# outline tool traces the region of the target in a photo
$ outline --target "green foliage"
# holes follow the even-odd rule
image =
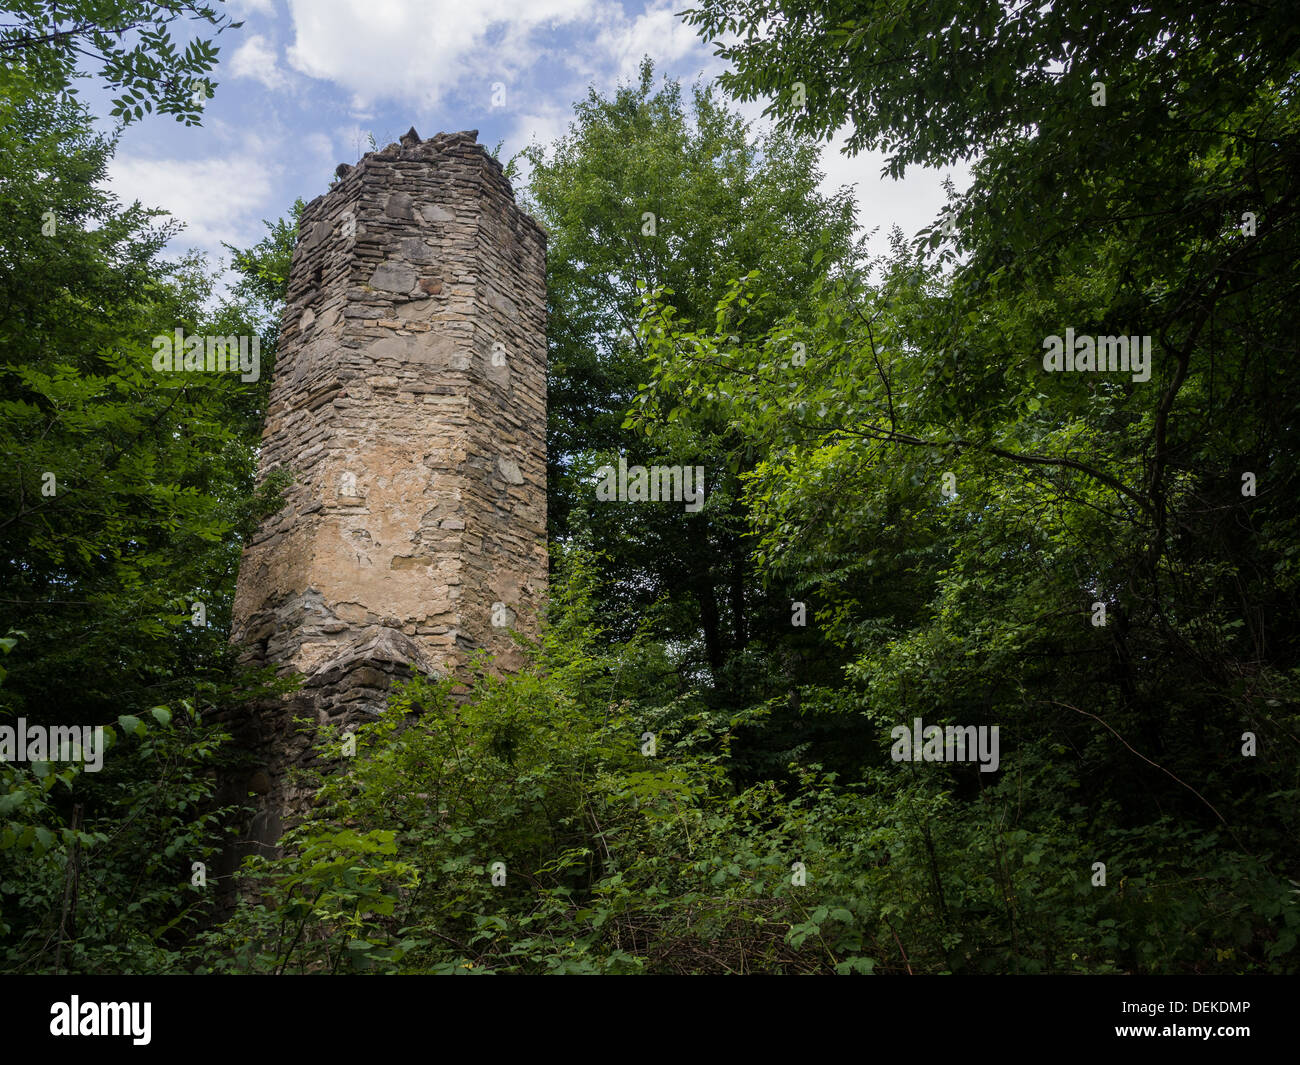
[[[339,736],[323,746],[337,770],[325,779],[313,818],[287,835],[285,857],[246,860],[247,895],[233,918],[204,936],[196,952],[201,967],[234,972],[513,973],[1227,972],[1290,969],[1299,914],[1293,888],[1270,874],[1263,862],[1219,849],[1220,836],[1162,818],[1154,827],[1171,847],[1152,863],[1147,832],[1094,824],[1076,799],[1078,780],[1032,751],[971,802],[956,799],[960,777],[918,766],[874,770],[849,786],[809,765],[796,770],[797,786],[785,792],[769,783],[737,788],[725,768],[738,721],[719,722],[654,681],[663,657],[643,639],[611,647],[601,639],[590,601],[600,560],[569,554],[557,569],[550,622],[530,670],[504,679],[484,672],[466,695],[450,682],[411,681],[382,719],[357,731],[357,755],[340,761]],[[1091,888],[1091,864],[1101,854],[1109,862],[1113,891]],[[645,731],[657,736],[655,755],[642,754]]]
[[[648,727],[679,730],[683,749],[710,742],[691,707],[679,704],[663,654],[641,641],[604,654],[592,608],[593,563],[576,556],[567,561],[535,668],[505,680],[483,672],[468,697],[456,696],[453,682],[411,681],[381,720],[358,730],[357,756],[324,782],[315,819],[290,833],[285,858],[247,860],[254,899],[203,943],[202,954],[238,971],[617,972],[672,970],[680,960],[646,956],[647,947],[670,954],[724,928],[753,923],[715,890],[719,871],[710,841],[747,816],[752,800],[713,811],[701,807],[712,787],[727,791],[716,754],[687,755],[681,765],[640,754],[641,734]],[[782,928],[749,928],[752,942],[780,955]],[[761,853],[750,860],[770,867],[782,857]],[[492,884],[497,862],[504,863],[504,883]]]
[[[86,116],[74,107],[46,101],[1,101],[0,207],[8,233],[0,277],[5,298],[0,307],[0,514],[0,623],[29,633],[29,652],[9,676],[5,694],[14,711],[94,723],[213,687],[229,687],[228,604],[243,539],[276,504],[279,480],[253,491],[254,466],[273,348],[262,359],[262,382],[245,382],[231,373],[169,374],[154,370],[152,338],[174,334],[256,335],[260,323],[252,309],[237,300],[211,307],[212,276],[194,255],[179,264],[160,264],[155,257],[171,231],[138,205],[123,210],[100,187],[112,144],[88,132]],[[207,626],[191,624],[196,601],[206,608]]]
[[[202,720],[192,706],[184,702],[177,713],[165,706],[154,706],[144,718],[122,713],[114,726],[104,725],[100,769],[75,761],[0,762],[0,970],[10,973],[67,972],[110,975],[165,971],[177,965],[181,948],[208,907],[209,893],[192,882],[194,863],[211,864],[220,839],[223,812],[212,808],[214,755],[228,735]],[[8,637],[0,646],[8,655],[17,641]]]
[[[293,250],[297,240],[298,222],[306,205],[300,197],[295,201],[286,217],[272,222],[262,221],[269,234],[247,249],[240,249],[228,244],[223,245],[232,255],[232,268],[240,275],[234,286],[234,293],[247,299],[269,325],[278,326],[278,316],[285,300]]]
[[[765,278],[774,298],[733,329],[746,343],[788,313],[813,321],[818,288],[828,279],[858,276],[863,269],[849,192],[822,193],[816,146],[805,139],[757,134],[709,88],[656,80],[648,59],[637,80],[606,96],[590,91],[565,136],[548,148],[529,148],[530,173],[524,200],[548,230],[548,530],[553,542],[598,546],[610,555],[596,602],[599,619],[620,642],[645,626],[671,649],[684,689],[704,686],[712,708],[720,715],[771,703],[764,729],[743,729],[733,762],[754,780],[783,774],[796,750],[811,743],[817,757],[842,762],[856,743],[827,721],[799,722],[795,704],[800,686],[833,684],[842,659],[815,629],[790,630],[790,589],[758,578],[745,540],[750,526],[738,478],[764,457],[752,438],[740,437],[725,421],[708,417],[629,420],[655,370],[637,326],[642,288],[670,290],[678,322],[700,330],[716,324],[715,307],[736,276],[756,269]],[[707,499],[699,512],[686,512],[682,503],[622,505],[596,500],[594,471],[623,455],[629,464],[702,469]],[[680,393],[693,397],[693,383],[684,381]]]
[[[5,764],[0,772],[2,967],[11,971],[143,972],[168,967],[211,895],[189,887],[192,862],[209,860],[219,836],[212,798],[220,733],[198,715],[237,704],[258,688],[236,668],[229,637],[229,606],[243,539],[277,504],[283,477],[252,484],[274,343],[264,351],[261,382],[243,382],[237,374],[165,374],[154,369],[152,338],[174,334],[251,335],[263,326],[256,307],[245,298],[213,302],[213,274],[197,255],[169,265],[156,256],[176,228],[136,204],[124,209],[101,187],[113,142],[92,133],[84,110],[48,95],[0,97],[0,215],[6,232],[0,270],[0,629],[22,632],[18,653],[8,657],[0,697],[0,726],[104,726],[115,744],[103,771],[86,773],[79,766]]]
[[[66,99],[65,39],[22,40],[53,8],[29,3],[0,38],[0,77],[0,383],[1,718],[103,723],[112,748],[102,774],[45,762],[0,765],[0,964],[11,971],[317,973],[1295,973],[1300,952],[1297,559],[1295,263],[1300,245],[1295,26],[1283,4],[1004,7],[962,0],[923,5],[704,2],[690,17],[734,65],[721,81],[745,99],[774,96],[777,133],[758,137],[708,89],[640,81],[585,100],[557,145],[530,147],[527,203],[549,230],[551,611],[525,670],[503,678],[480,660],[469,678],[413,678],[357,736],[354,757],[327,728],[311,817],[287,832],[281,854],[247,859],[234,912],[213,915],[189,875],[221,842],[212,775],[225,737],[200,717],[248,695],[225,641],[238,551],[283,484],[253,485],[253,468],[301,200],[235,261],[234,298],[213,308],[206,265],[156,261],[170,230],[137,205],[123,210],[98,188],[111,147]],[[970,190],[950,191],[949,219],[876,264],[863,260],[848,195],[822,196],[814,141],[849,125],[849,149],[883,148],[893,169],[973,158]],[[262,337],[262,380],[161,378],[150,366],[150,337],[176,328]],[[595,506],[590,473],[620,452],[635,462],[707,467],[706,509]],[[1064,333],[1152,336],[1151,377],[1043,371],[1043,339]],[[1000,729],[1000,766],[892,761],[890,730],[914,720]],[[104,58],[125,120],[172,92],[164,27]],[[95,6],[102,24],[181,4]],[[206,45],[178,60],[183,71],[210,61]],[[207,604],[208,628],[188,624],[193,601]]]
[[[187,126],[200,124],[204,104],[216,87],[206,76],[216,65],[219,49],[208,39],[193,37],[179,52],[171,28],[179,19],[214,26],[217,34],[243,25],[220,13],[213,5],[185,0],[11,0],[6,5],[6,21],[0,28],[0,95],[12,98],[21,93],[76,95],[75,81],[93,74],[114,97],[110,113],[125,125],[142,118],[146,112],[173,115]],[[91,66],[90,75],[83,70],[87,58]]]

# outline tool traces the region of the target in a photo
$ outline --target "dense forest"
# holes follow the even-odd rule
[[[1291,3],[942,0],[700,0],[680,18],[728,64],[717,81],[683,84],[644,59],[639,77],[576,101],[563,135],[501,162],[547,237],[549,610],[522,672],[407,681],[341,760],[337,733],[317,737],[331,760],[310,819],[289,829],[280,855],[246,859],[235,905],[219,907],[210,872],[241,820],[216,799],[221,768],[240,756],[220,721],[293,680],[242,669],[228,636],[241,545],[278,505],[284,479],[256,480],[257,456],[301,199],[228,260],[167,253],[181,221],[109,193],[104,178],[123,131],[141,122],[202,121],[194,80],[221,74],[215,43],[240,29],[219,7],[172,0],[21,0],[0,19],[0,725],[105,725],[102,765],[0,754],[0,971],[12,973],[1131,973],[1294,973],[1300,966],[1300,425],[1300,26]],[[851,152],[884,151],[891,173],[967,163],[972,180],[917,237],[895,228],[887,255],[870,254],[852,193],[824,191],[821,145],[842,135]],[[149,338],[184,331],[261,338],[262,377],[158,375]],[[598,496],[599,469],[621,457],[706,470],[704,506],[611,506]],[[952,758],[952,735],[979,735],[979,757]],[[107,122],[83,98],[92,87],[113,97]]]

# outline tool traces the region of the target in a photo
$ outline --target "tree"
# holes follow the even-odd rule
[[[105,721],[123,710],[190,694],[205,669],[226,661],[226,612],[243,535],[268,503],[251,489],[265,384],[238,373],[173,373],[156,369],[157,337],[256,335],[252,315],[236,303],[205,310],[213,281],[194,257],[168,266],[155,258],[173,229],[137,204],[123,210],[100,186],[112,143],[91,133],[84,111],[48,98],[1,103],[0,202],[5,234],[0,249],[0,381],[0,459],[3,463],[0,560],[4,589],[0,625],[28,633],[5,686],[7,701],[16,711]],[[268,375],[272,351],[259,369]]]
[[[211,97],[216,86],[204,76],[215,67],[219,50],[209,39],[193,38],[179,54],[170,27],[181,18],[203,22],[216,28],[216,34],[243,26],[209,4],[181,0],[17,0],[6,5],[7,22],[0,24],[0,90],[11,96],[20,91],[41,94],[76,94],[75,81],[83,76],[77,65],[87,63],[108,91],[121,94],[113,99],[111,114],[127,124],[156,109],[161,114],[171,114],[186,125],[199,125],[206,98]]]
[[[124,208],[101,187],[114,142],[92,131],[89,115],[72,101],[49,95],[0,98],[0,589],[0,649],[7,653],[0,707],[5,726],[107,726],[114,740],[100,772],[20,759],[0,770],[0,844],[6,875],[0,879],[0,958],[6,970],[157,971],[210,899],[210,892],[189,887],[193,862],[210,863],[218,835],[212,768],[223,734],[200,713],[239,704],[255,681],[238,671],[228,639],[230,602],[243,541],[277,503],[278,479],[254,491],[254,468],[277,332],[260,290],[291,238],[285,226],[237,258],[248,278],[227,301],[213,301],[214,273],[193,253],[172,264],[158,256],[177,226],[137,203]],[[207,368],[208,339],[242,338],[249,354],[264,340],[255,373]],[[159,364],[160,345],[180,335],[202,341],[203,371]],[[85,870],[80,896],[67,895],[65,869]]]
[[[609,556],[608,580],[601,598],[613,637],[627,637],[652,613],[654,630],[683,649],[683,681],[706,680],[721,705],[737,706],[787,688],[792,661],[767,662],[763,651],[770,629],[790,629],[789,597],[770,596],[754,581],[741,538],[745,526],[736,476],[757,459],[718,422],[634,427],[624,423],[651,371],[637,326],[643,288],[668,287],[680,319],[701,327],[714,322],[714,306],[735,275],[757,268],[787,307],[807,308],[818,279],[853,272],[859,251],[849,194],[821,195],[816,149],[804,140],[756,136],[706,88],[693,89],[688,105],[673,81],[655,89],[652,64],[644,63],[638,84],[623,86],[609,98],[590,92],[568,133],[549,150],[531,148],[527,202],[548,230],[550,529],[556,541],[577,539],[600,546]],[[618,506],[595,501],[593,473],[622,454],[629,464],[699,465],[705,467],[709,499],[700,513],[686,513],[682,505]],[[769,323],[756,318],[747,328],[762,330]]]
[[[1256,957],[1293,953],[1300,916],[1279,902],[1296,867],[1285,826],[1297,809],[1294,736],[1298,641],[1294,430],[1298,407],[1296,277],[1300,231],[1294,176],[1300,156],[1297,34],[1283,5],[1017,5],[765,5],[715,0],[689,16],[735,66],[722,82],[745,100],[771,94],[779,128],[823,136],[851,123],[850,150],[885,149],[892,172],[974,156],[973,183],[911,250],[899,242],[880,291],[828,286],[815,329],[785,323],[724,358],[724,332],[679,326],[668,296],[647,308],[642,332],[660,367],[646,417],[690,420],[703,400],[769,457],[745,481],[764,574],[796,573],[832,603],[835,635],[857,650],[847,676],[869,730],[906,717],[1002,725],[1005,764],[1066,775],[1065,794],[1043,783],[1038,812],[1085,819],[1094,838],[1130,831],[1139,867],[1204,872],[1222,896],[1170,901],[1190,913],[1229,912],[1247,891],[1232,863],[1262,861],[1260,909],[1284,918],[1277,932],[1257,922],[1237,942]],[[1069,371],[1051,361],[1067,334],[1111,350],[1151,351],[1150,362]],[[760,278],[747,278],[718,307],[735,333],[747,307],[769,302]],[[807,337],[807,373],[792,383],[779,364],[793,336]],[[1202,857],[1171,855],[1165,842],[1171,814]],[[974,798],[987,782],[957,775],[958,794]],[[1247,733],[1269,745],[1267,757],[1243,755]]]

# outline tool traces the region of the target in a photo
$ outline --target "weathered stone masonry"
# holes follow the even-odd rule
[[[252,837],[268,845],[278,840],[285,818],[309,805],[311,796],[290,784],[288,769],[310,761],[310,737],[294,731],[293,716],[346,724],[381,711],[392,676],[458,670],[479,647],[496,655],[500,669],[518,665],[514,642],[498,623],[533,632],[545,583],[545,236],[517,205],[499,164],[476,142],[477,131],[440,135],[422,142],[413,129],[397,143],[338,170],[339,180],[303,211],[292,265],[259,467],[259,478],[284,465],[297,474],[283,510],[265,522],[245,550],[238,579],[232,635],[250,660],[305,675],[303,689],[290,698],[258,707],[235,724],[241,746],[262,762],[232,789],[262,793]]]

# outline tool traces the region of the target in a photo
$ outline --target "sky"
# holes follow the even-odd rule
[[[186,127],[167,117],[150,117],[127,128],[110,167],[109,184],[123,200],[166,209],[186,225],[171,250],[198,249],[217,259],[228,259],[222,243],[245,247],[265,234],[262,220],[283,217],[296,197],[309,201],[326,190],[338,162],[354,163],[369,149],[368,133],[382,148],[413,126],[425,139],[441,131],[479,130],[479,141],[492,149],[500,142],[503,161],[534,140],[547,145],[565,132],[576,102],[593,86],[603,94],[635,78],[643,55],[654,58],[657,76],[710,81],[726,67],[678,14],[690,0],[230,0],[223,9],[245,25],[215,37],[220,53],[214,97],[206,102],[202,127]],[[966,172],[911,169],[900,182],[881,177],[884,157],[866,152],[850,159],[839,152],[843,137],[823,149],[824,188],[854,187],[862,230],[880,229],[868,246],[875,255],[886,251],[889,230],[897,223],[909,235],[932,222],[946,199],[940,185],[947,172],[964,189]],[[732,106],[762,127],[762,101]]]

